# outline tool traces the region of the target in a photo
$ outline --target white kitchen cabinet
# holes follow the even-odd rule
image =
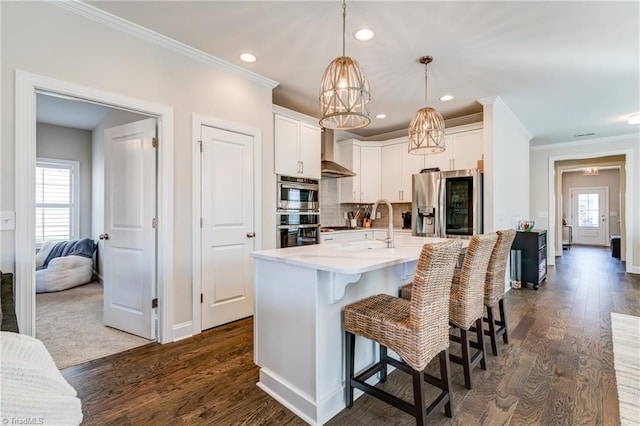
[[[340,178],[340,202],[345,203],[357,202],[368,203],[373,203],[380,199],[381,183],[381,176],[380,172],[381,162],[381,152],[379,146],[366,146],[366,144],[355,140],[347,140],[338,143],[338,163],[354,172],[357,176],[344,178]]]
[[[360,146],[352,143],[345,143],[339,144],[337,152],[338,156],[338,163],[347,168],[355,173],[354,177],[339,178],[340,194],[340,202],[345,203],[356,202],[360,200],[360,195],[361,191],[360,184],[360,154]]]
[[[462,126],[445,130],[445,152],[438,154],[434,154],[425,156],[425,168],[439,167],[441,171],[477,168],[477,161],[482,159],[483,153],[483,129],[476,124],[472,125]]]
[[[401,202],[410,203],[412,199],[412,175],[420,172],[424,167],[424,155],[414,155],[408,153],[408,141],[396,144],[381,146],[381,197],[387,199],[392,202]]]
[[[279,114],[274,114],[275,167],[275,173],[281,175],[305,177],[319,179],[321,175],[321,128],[290,117]]]
[[[381,198],[381,152],[379,147],[371,147],[361,146],[360,183],[361,194],[360,201],[367,203],[373,203]]]

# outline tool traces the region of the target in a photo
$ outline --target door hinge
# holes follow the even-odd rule
[[[204,218],[200,218],[200,227],[203,228],[204,220]]]
[[[159,299],[156,298],[152,299],[152,309],[158,307],[158,300]]]
[[[203,151],[203,142],[200,140],[198,141],[199,145],[199,149],[202,154]]]
[[[152,228],[156,229],[157,227],[158,229],[158,218],[153,218],[152,221]]]
[[[159,143],[158,139],[157,137],[153,137],[152,140],[152,147],[157,148]]]
[[[203,303],[203,295],[201,292],[200,297],[200,303]]]

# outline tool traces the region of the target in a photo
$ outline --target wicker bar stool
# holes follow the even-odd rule
[[[413,296],[410,301],[384,294],[379,294],[348,305],[344,309],[345,349],[346,376],[345,385],[346,406],[350,408],[353,404],[353,393],[356,388],[414,416],[418,424],[423,424],[444,405],[446,415],[450,417],[454,414],[451,393],[451,383],[448,350],[449,345],[448,324],[451,282],[456,261],[461,248],[460,241],[452,240],[447,242],[424,245],[416,267]],[[412,375],[413,381],[414,403],[410,403],[366,382],[368,378],[379,372],[380,382],[386,382],[387,364]],[[355,339],[357,334],[380,344],[380,360],[357,375],[354,374]],[[440,393],[427,408],[425,401],[425,381],[441,389]],[[427,365],[437,354],[439,356],[440,378],[429,375],[424,371]],[[387,355],[387,348],[396,352],[404,361],[399,361]]]
[[[463,366],[465,385],[467,389],[472,389],[472,370],[479,362],[482,369],[486,370],[485,351],[482,327],[484,308],[484,287],[489,259],[497,239],[497,233],[481,235],[475,235],[471,238],[460,273],[454,276],[451,289],[450,318],[451,327],[460,329],[460,336],[450,335],[450,339],[461,344],[462,348],[462,358],[452,354],[450,356],[451,361]],[[475,353],[471,354],[471,348],[469,336],[470,328],[475,324],[476,329],[477,345]]]
[[[483,321],[488,323],[488,330],[484,330],[484,334],[490,336],[492,351],[494,355],[498,356],[497,338],[502,336],[504,343],[508,344],[507,320],[504,307],[505,285],[504,279],[511,246],[516,236],[516,231],[512,229],[497,231],[498,238],[490,258],[486,275],[484,299],[487,315]],[[494,308],[498,306],[499,318],[494,317]]]

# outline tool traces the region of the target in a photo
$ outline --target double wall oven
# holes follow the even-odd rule
[[[282,248],[315,244],[319,243],[320,225],[319,181],[313,179],[293,177],[278,175],[276,224],[277,234],[277,248]]]

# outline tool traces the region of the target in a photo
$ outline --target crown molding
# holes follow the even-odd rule
[[[499,96],[493,96],[482,98],[477,100],[484,107],[488,105],[499,105],[507,114],[518,126],[524,133],[528,137],[529,141],[534,137],[515,114],[504,102]]]
[[[279,83],[270,79],[223,60],[205,52],[129,21],[90,5],[79,0],[48,0],[53,4],[91,20],[152,43],[190,58],[216,67],[251,80],[272,89],[279,85]]]
[[[615,142],[627,140],[639,140],[640,136],[636,132],[631,134],[626,134],[622,135],[610,136],[579,141],[570,141],[531,146],[529,151],[551,150],[569,147],[573,147],[593,145],[599,145],[605,143]]]

